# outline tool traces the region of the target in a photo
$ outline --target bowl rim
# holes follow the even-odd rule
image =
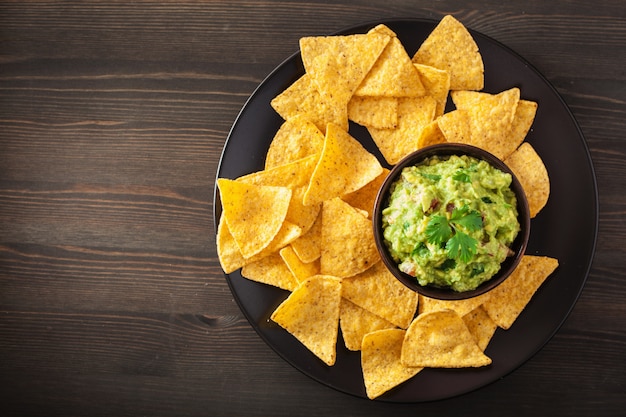
[[[394,166],[387,175],[377,193],[373,210],[372,221],[375,243],[381,259],[391,273],[406,287],[426,297],[443,300],[459,300],[471,298],[485,293],[495,288],[508,278],[517,267],[525,253],[530,234],[530,214],[526,195],[520,182],[511,169],[500,159],[491,153],[481,148],[469,144],[448,142],[423,147],[407,155]],[[465,155],[486,161],[497,169],[510,174],[512,178],[511,187],[516,196],[517,201],[518,219],[520,226],[520,231],[511,245],[514,255],[505,259],[502,263],[500,269],[493,277],[479,285],[476,289],[462,292],[458,292],[451,289],[420,285],[415,278],[399,270],[398,266],[391,256],[382,236],[382,205],[386,203],[391,186],[405,167],[418,164],[425,159],[434,156],[451,156],[454,155]]]

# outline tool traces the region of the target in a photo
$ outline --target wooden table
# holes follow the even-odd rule
[[[0,381],[0,415],[32,416],[193,416],[473,415],[617,416],[626,410],[626,197],[626,77],[626,8],[621,0],[580,1],[470,2],[452,0],[435,2],[377,1],[258,2],[254,1],[165,2],[0,2]],[[331,33],[354,24],[385,18],[409,17],[438,19],[449,12],[474,29],[512,48],[540,70],[564,98],[584,132],[596,171],[600,200],[599,235],[593,266],[581,296],[562,328],[538,354],[508,376],[474,392],[443,401],[415,404],[394,404],[364,400],[329,389],[288,365],[258,337],[235,303],[217,259],[212,216],[215,178],[221,153],[230,128],[249,95],[270,71],[297,50],[299,37]]]

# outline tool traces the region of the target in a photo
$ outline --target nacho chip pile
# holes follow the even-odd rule
[[[554,258],[526,255],[511,278],[487,294],[461,301],[442,301],[422,297],[400,284],[383,264],[376,249],[371,223],[374,199],[391,166],[410,153],[422,147],[441,142],[465,142],[486,149],[508,163],[526,191],[533,218],[545,206],[550,192],[548,173],[536,151],[524,140],[532,125],[538,104],[522,98],[518,87],[494,94],[481,91],[484,85],[484,65],[477,46],[468,30],[452,16],[445,16],[411,57],[393,31],[382,24],[363,34],[302,38],[299,45],[306,73],[271,101],[272,108],[284,119],[268,149],[263,170],[234,179],[217,179],[223,211],[217,229],[217,250],[222,267],[227,274],[241,268],[242,277],[290,292],[270,317],[329,367],[335,364],[339,331],[348,351],[360,351],[364,383],[368,397],[374,399],[418,374],[424,368],[487,367],[492,361],[484,352],[497,328],[508,329],[559,262]],[[384,158],[382,163],[348,132],[350,121],[365,126]],[[449,96],[456,108],[445,113]]]

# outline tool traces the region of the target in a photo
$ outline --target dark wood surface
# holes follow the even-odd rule
[[[626,134],[626,8],[622,0],[594,1],[384,1],[264,1],[148,2],[0,2],[0,415],[33,416],[283,416],[399,416],[430,415],[617,416],[626,414]],[[221,151],[231,126],[250,93],[272,69],[297,50],[299,37],[331,33],[348,26],[381,18],[413,17],[438,19],[447,13],[518,52],[547,77],[567,102],[585,134],[597,175],[600,205],[598,246],[589,279],[573,311],[553,339],[527,363],[506,377],[472,393],[447,400],[421,404],[392,404],[363,400],[327,388],[288,365],[260,339],[236,305],[217,260],[212,217],[215,178]]]

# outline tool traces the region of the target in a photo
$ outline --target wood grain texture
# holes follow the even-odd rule
[[[466,1],[212,1],[0,2],[0,387],[0,416],[222,416],[413,415],[619,416],[626,410],[626,196],[626,8],[621,0],[504,2],[488,0]],[[468,395],[427,404],[390,404],[353,398],[317,383],[285,363],[251,328],[232,297],[216,256],[213,220],[213,191],[221,152],[233,121],[251,93],[270,71],[297,50],[299,37],[331,33],[348,26],[379,19],[409,17],[437,19],[448,13],[515,50],[545,75],[566,101],[587,139],[598,181],[600,216],[596,256],[585,289],[567,320],[552,340],[527,363],[503,379]]]

